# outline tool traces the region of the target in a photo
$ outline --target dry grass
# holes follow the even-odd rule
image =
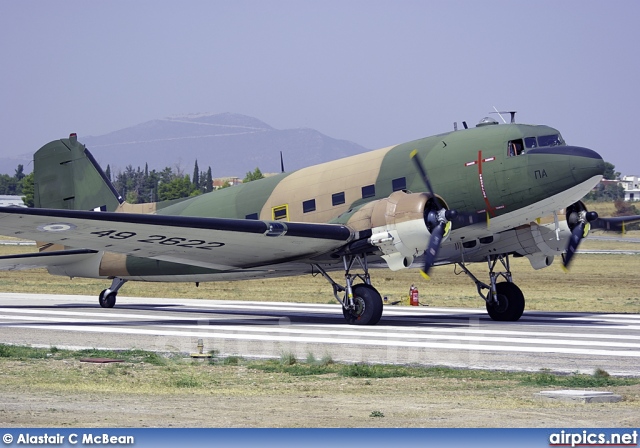
[[[0,359],[0,392],[3,397],[0,415],[0,426],[144,427],[148,426],[209,427],[465,427],[595,426],[637,427],[640,422],[638,411],[640,385],[631,380],[611,380],[606,389],[622,395],[625,399],[621,403],[588,405],[536,400],[533,394],[550,386],[539,382],[551,380],[551,375],[394,367],[379,367],[389,371],[389,377],[343,375],[346,366],[335,366],[330,373],[299,376],[279,369],[275,360],[260,363],[241,361],[238,366],[228,366],[221,362],[203,363],[174,359],[162,365],[135,362],[107,365],[84,364],[75,359],[55,357],[56,359]]]

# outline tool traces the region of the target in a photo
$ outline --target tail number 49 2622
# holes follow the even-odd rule
[[[184,237],[170,237],[163,235],[149,235],[142,238],[135,232],[111,230],[101,231],[91,232],[91,234],[100,237],[105,237],[116,240],[125,240],[136,237],[135,241],[142,243],[167,245],[190,248],[209,250],[221,247],[225,245],[225,243],[219,242],[208,242],[204,240],[183,238]]]

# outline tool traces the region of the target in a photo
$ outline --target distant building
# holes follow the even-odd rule
[[[227,182],[229,186],[232,186],[237,185],[243,183],[241,179],[237,177],[223,177],[221,178],[217,178],[213,179],[213,186],[214,190],[216,190],[222,188]]]
[[[0,195],[0,206],[5,207],[26,207],[26,206],[23,201],[21,196],[7,195]]]
[[[622,176],[622,180],[618,182],[623,186],[625,194],[624,201],[640,201],[640,177],[631,175]]]

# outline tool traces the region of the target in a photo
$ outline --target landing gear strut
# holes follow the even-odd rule
[[[120,288],[125,284],[127,280],[126,280],[117,277],[113,278],[111,286],[107,289],[103,290],[99,295],[99,302],[101,307],[106,308],[113,308],[116,302],[117,293]]]
[[[371,284],[367,263],[366,254],[362,255],[343,255],[343,259],[345,274],[345,286],[336,283],[320,265],[317,264],[313,266],[332,284],[335,298],[340,302],[343,308],[343,314],[347,323],[355,325],[374,325],[378,323],[381,317],[383,309],[383,305],[381,295]],[[362,274],[352,274],[350,271],[356,261],[365,273]],[[364,283],[353,284],[353,281],[358,278]],[[341,299],[339,295],[340,291],[344,293]]]
[[[508,255],[496,255],[487,257],[489,269],[490,282],[489,286],[477,279],[461,262],[457,265],[475,282],[479,295],[485,300],[487,312],[492,319],[496,321],[517,321],[522,316],[525,306],[525,300],[522,291],[513,282],[509,263],[509,259]],[[499,260],[504,270],[496,272],[495,268]],[[498,277],[503,277],[507,282],[497,283]],[[485,294],[481,291],[485,289],[489,291]]]

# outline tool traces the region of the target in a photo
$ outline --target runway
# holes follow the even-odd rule
[[[203,339],[205,351],[215,350],[221,355],[238,355],[248,357],[279,357],[284,353],[292,353],[302,361],[311,353],[317,360],[327,355],[339,362],[396,363],[504,370],[574,372],[591,373],[599,367],[614,375],[640,376],[640,314],[569,313],[526,311],[519,322],[499,323],[491,320],[484,309],[468,309],[386,306],[379,325],[363,327],[345,325],[339,305],[230,301],[138,298],[118,297],[118,303],[114,309],[101,309],[94,296],[51,295],[2,293],[0,297],[0,339],[3,343],[64,348],[83,348],[140,349],[164,352],[195,353],[198,339]]]

